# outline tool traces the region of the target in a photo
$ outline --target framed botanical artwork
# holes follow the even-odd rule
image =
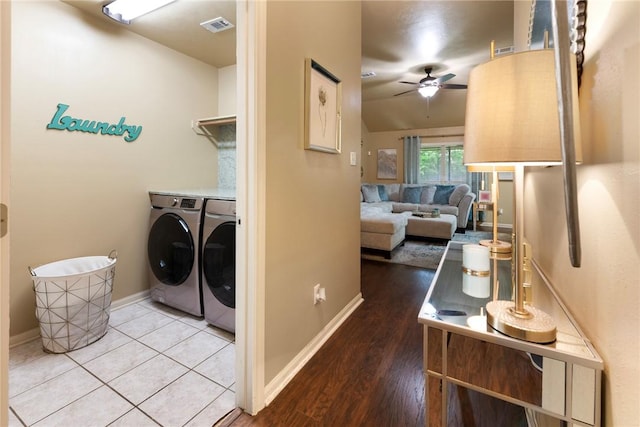
[[[321,151],[331,153],[341,153],[341,112],[342,90],[341,81],[334,75],[311,58],[306,58],[305,63],[305,149]]]
[[[378,149],[377,168],[377,179],[397,179],[397,149]]]

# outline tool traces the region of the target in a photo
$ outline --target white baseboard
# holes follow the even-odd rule
[[[9,342],[9,346],[10,348],[35,340],[40,338],[40,329],[37,327],[17,335],[11,336]],[[148,289],[115,301],[112,301],[111,306],[111,310],[123,307],[143,300],[149,296],[150,292]]]
[[[11,336],[9,340],[9,348],[10,348],[32,341],[40,338],[40,331],[39,327],[27,331],[17,335]]]
[[[112,301],[111,305],[111,309],[115,309],[139,302],[149,297],[150,293],[148,289],[137,293],[120,299],[116,301]]]
[[[360,293],[332,319],[298,354],[265,388],[265,405],[268,406],[293,378],[316,353],[322,346],[334,333],[363,301],[362,294]]]

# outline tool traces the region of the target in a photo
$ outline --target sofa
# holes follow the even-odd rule
[[[451,239],[454,233],[466,229],[471,208],[476,196],[467,184],[448,185],[400,184],[362,184],[360,193],[361,209],[361,248],[382,252],[387,258],[391,257],[391,252],[407,238]],[[430,213],[437,209],[440,213],[436,218],[418,216],[420,212]]]

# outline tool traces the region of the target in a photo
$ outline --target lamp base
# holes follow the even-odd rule
[[[535,343],[550,343],[556,340],[556,327],[552,318],[546,313],[532,306],[524,306],[526,313],[520,314],[515,311],[515,303],[512,301],[491,301],[486,306],[487,318],[487,322],[491,327],[500,332],[511,337]]]
[[[483,246],[489,247],[491,253],[510,254],[512,251],[512,247],[511,243],[504,242],[496,239],[490,240],[482,240],[478,243]]]

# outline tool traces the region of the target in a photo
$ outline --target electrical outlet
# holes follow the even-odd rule
[[[321,287],[320,288],[320,284],[316,284],[314,287],[314,305],[316,305],[322,302],[326,301],[326,293],[325,288]]]
[[[320,288],[320,284],[316,284],[313,289],[313,297],[314,305],[316,305],[320,302],[318,298]]]

